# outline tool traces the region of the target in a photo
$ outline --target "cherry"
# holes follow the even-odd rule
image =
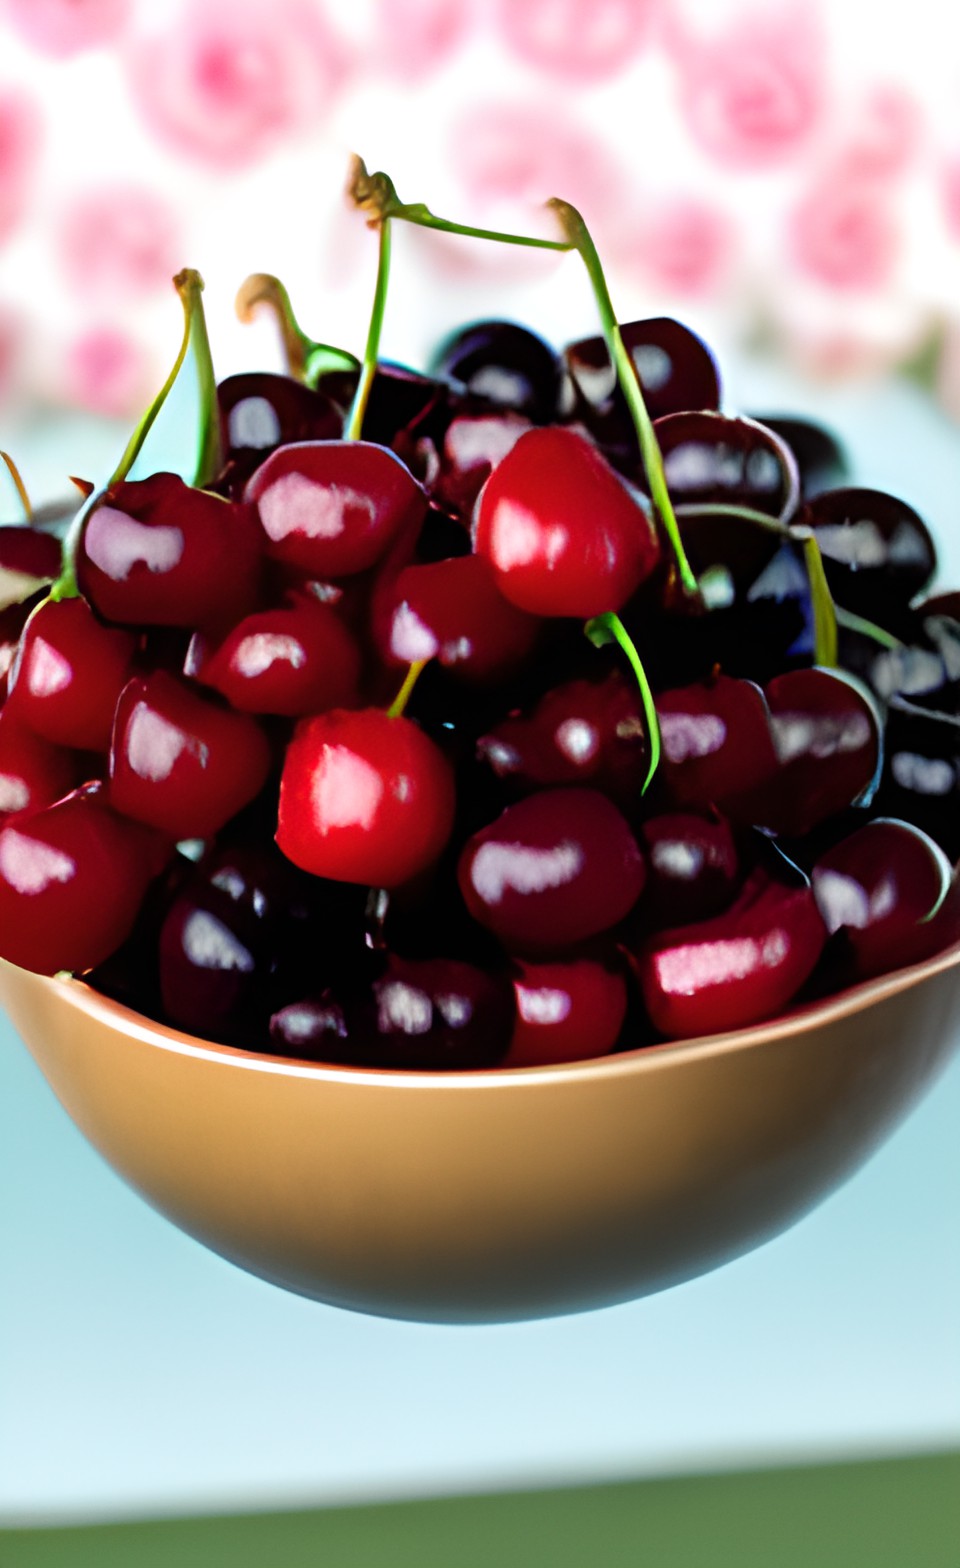
[[[450,416],[451,407],[457,400],[457,392],[444,381],[402,365],[378,361],[363,422],[364,441],[395,448],[406,460],[419,437],[438,437]],[[334,368],[324,372],[317,378],[317,389],[332,400],[346,415],[357,388],[357,371]]]
[[[471,837],[462,850],[458,873],[461,890],[471,915],[515,952],[533,954],[554,952],[615,926],[632,908],[644,887],[646,872],[643,856],[623,816],[609,799],[596,790],[583,788],[543,790],[510,806],[493,822]]]
[[[537,614],[588,618],[619,609],[657,565],[660,549],[654,525],[637,500],[589,442],[571,429],[552,427],[527,431],[494,469],[478,501],[475,549],[492,563],[501,592],[517,606]]]
[[[729,905],[734,898],[740,871],[740,859],[730,824],[720,816],[707,817],[691,813],[668,813],[648,818],[640,827],[639,838],[648,863],[648,880],[640,917],[656,926],[677,926],[706,919]]]
[[[797,463],[788,445],[773,431],[754,420],[706,411],[673,413],[655,421],[655,430],[662,453],[667,483],[675,506],[681,508],[717,502],[750,508],[786,521],[795,511],[801,494]]]
[[[878,818],[844,839],[817,860],[811,878],[814,895],[828,932],[844,931],[846,953],[852,978],[865,979],[927,957],[960,934],[956,909],[952,904],[940,920],[935,919],[951,884],[951,867],[942,850],[921,830],[901,821]]]
[[[898,695],[889,702],[886,721],[883,772],[875,803],[884,814],[911,822],[929,834],[953,861],[960,855],[960,716],[928,710]]]
[[[936,567],[936,552],[930,533],[917,513],[902,500],[877,490],[851,487],[822,492],[809,501],[802,519],[812,527],[819,543],[830,591],[841,606],[882,624],[892,621],[932,578]]]
[[[28,813],[54,802],[69,792],[78,781],[77,759],[69,752],[51,744],[20,723],[8,706],[0,711],[0,823],[19,813]]]
[[[510,411],[480,412],[463,411],[454,417],[445,431],[430,486],[434,496],[469,518],[484,484],[492,471],[531,426],[530,418]]]
[[[776,777],[779,765],[771,731],[770,714],[763,692],[754,683],[720,674],[706,682],[660,693],[656,700],[663,750],[662,770],[664,787],[678,806],[700,808],[715,806],[722,810],[742,796],[764,791]]]
[[[22,602],[58,576],[60,571],[61,547],[58,539],[31,526],[23,525],[5,525],[0,528],[0,610]]]
[[[206,491],[189,487],[175,474],[158,473],[143,481],[125,481],[111,489],[85,520],[75,565],[82,592],[103,618],[120,624],[201,627],[225,625],[254,607],[258,593],[260,569],[260,540],[250,509]]]
[[[378,641],[386,662],[400,667],[431,658],[468,682],[486,683],[507,677],[528,657],[535,643],[540,623],[500,594],[491,564],[482,556],[469,555],[428,564],[412,565],[400,571],[382,597]]]
[[[162,670],[129,680],[119,699],[110,758],[109,801],[118,811],[167,832],[174,839],[203,839],[213,834],[257,795],[267,777],[271,761],[268,741],[255,720],[246,714],[228,711]]]
[[[284,375],[257,372],[231,376],[219,384],[217,390],[228,479],[231,488],[242,485],[270,452],[281,446],[294,442],[338,439],[342,433],[342,412],[331,399]]]
[[[362,660],[357,641],[334,608],[305,593],[295,597],[285,606],[258,612],[243,618],[214,650],[189,663],[189,670],[200,682],[221,692],[235,709],[247,712],[297,717],[333,706],[347,706],[356,700]]]
[[[502,1067],[530,1067],[584,1060],[606,1054],[615,1047],[627,1010],[627,986],[621,970],[590,958],[579,958],[564,962],[541,962],[517,961],[514,982],[516,1017],[509,1051],[501,1063]]]
[[[18,651],[9,673],[8,708],[35,733],[61,745],[94,751],[105,751],[109,744],[116,703],[131,671],[136,640],[130,632],[104,626],[82,598],[43,601],[31,615],[22,632]]]
[[[16,816],[0,827],[0,929],[3,933],[3,955],[8,961],[37,972],[51,974],[63,970],[81,973],[104,961],[130,934],[150,881],[159,873],[168,857],[168,847],[155,835],[111,810],[99,785],[87,786],[32,814]]]
[[[477,755],[498,777],[528,789],[549,785],[588,784],[599,788],[627,809],[639,799],[649,763],[649,743],[638,689],[615,669],[601,681],[581,679],[559,685],[543,695],[528,717],[512,714],[478,740]]]
[[[455,800],[453,774],[441,751],[412,720],[376,709],[333,710],[300,721],[286,753],[281,781],[276,839],[281,851],[298,866],[318,876],[379,887],[395,887],[418,874],[435,861],[446,844],[453,825]]]
[[[464,385],[469,392],[495,406],[520,414],[536,424],[547,425],[556,418],[561,381],[561,367],[557,356],[545,341],[526,328],[510,321],[481,321],[459,329],[446,338],[433,355],[430,368],[435,375],[450,378]]]
[[[844,484],[850,472],[847,455],[833,434],[818,423],[797,417],[757,415],[758,421],[784,440],[795,457],[799,471],[802,497],[808,499],[824,491]]]
[[[268,555],[324,581],[364,571],[376,564],[399,535],[422,522],[426,509],[425,493],[399,458],[384,447],[358,441],[296,443],[276,450],[255,472],[245,490],[245,500],[256,504]]]
[[[699,923],[656,932],[639,949],[635,965],[647,1011],[656,1028],[667,1038],[680,1039],[745,1027],[777,1013],[790,1002],[814,970],[826,940],[826,930],[809,885],[786,886],[759,866],[749,877],[736,901],[723,914]]]
[[[372,1004],[353,1011],[353,1059],[385,1068],[428,1070],[466,1070],[496,1065],[509,1049],[514,1020],[514,1000],[510,983],[504,974],[486,972],[469,963],[446,958],[422,960],[401,959],[390,955],[384,974],[373,984]]]

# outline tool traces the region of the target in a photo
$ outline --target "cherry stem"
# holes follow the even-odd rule
[[[814,661],[818,665],[834,669],[838,664],[838,647],[837,614],[826,578],[819,544],[813,531],[807,527],[794,525],[790,530],[790,536],[802,546],[811,593],[814,621]]]
[[[650,743],[650,760],[647,774],[641,789],[641,795],[646,792],[655,774],[661,755],[660,729],[653,696],[647,676],[635,646],[616,612],[607,612],[589,620],[584,627],[586,637],[597,647],[617,643],[629,660],[639,687]]]
[[[279,327],[288,373],[293,378],[314,388],[321,375],[328,370],[357,371],[360,363],[355,356],[336,347],[313,340],[302,330],[296,317],[286,288],[280,279],[271,274],[258,273],[248,276],[237,293],[235,307],[238,318],[245,324],[252,322],[261,306],[272,312]]]
[[[774,516],[756,509],[730,503],[712,502],[679,504],[675,509],[676,519],[689,519],[719,517],[727,517],[750,523],[785,538],[790,537],[790,526]]]
[[[374,299],[360,374],[344,430],[344,439],[359,440],[377,368],[380,341],[388,287],[391,253],[391,223],[386,215],[379,224],[379,245],[378,266]]]
[[[25,520],[30,527],[34,525],[34,512],[25,483],[17,465],[11,455],[4,450],[0,450],[0,456],[8,471],[18,495],[24,514]]]
[[[837,626],[862,635],[886,649],[893,651],[902,649],[904,645],[901,640],[875,623],[835,604],[834,609]]]
[[[392,179],[381,171],[370,174],[361,158],[355,155],[352,160],[347,188],[348,194],[354,205],[366,214],[369,225],[377,228],[386,218],[393,218],[436,231],[501,243],[564,252],[574,249],[573,243],[480,228],[436,217],[424,203],[400,203]]]
[[[637,368],[624,343],[596,246],[580,212],[569,203],[559,198],[551,198],[547,204],[556,214],[563,231],[582,259],[594,292],[604,337],[638,437],[642,460],[654,503],[675,556],[680,581],[685,593],[694,598],[699,596],[697,581],[687,559],[666,481],[662,455],[643,395]]]
[[[415,686],[423,670],[431,660],[428,658],[411,662],[401,687],[387,711],[387,716],[391,718],[399,717],[403,715]]]

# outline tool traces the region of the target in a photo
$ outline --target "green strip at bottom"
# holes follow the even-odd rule
[[[356,1507],[52,1529],[0,1530],[1,1568],[278,1568],[506,1568],[955,1568],[960,1559],[960,1452],[853,1463]]]

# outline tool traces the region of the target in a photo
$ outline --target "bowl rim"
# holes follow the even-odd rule
[[[434,1090],[504,1089],[511,1084],[607,1079],[666,1069],[686,1062],[759,1049],[767,1044],[837,1022],[910,989],[935,976],[960,967],[960,940],[931,957],[848,987],[832,996],[804,1003],[786,1013],[737,1030],[641,1046],[575,1062],[476,1069],[426,1070],[366,1067],[298,1060],[206,1041],[153,1019],[94,989],[83,978],[39,975],[0,959],[0,970],[28,977],[52,998],[59,999],[95,1021],[116,1029],[145,1045],[178,1055],[272,1075],[333,1083]]]

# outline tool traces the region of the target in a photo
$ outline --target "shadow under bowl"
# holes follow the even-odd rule
[[[909,1110],[951,1054],[960,1018],[960,944],[931,959],[750,1029],[563,1066],[450,1074],[367,1070],[299,1063],[210,1044],[149,1020],[77,981],[45,978],[0,962],[0,1000],[70,1117],[116,1171],[174,1224],[232,1262],[284,1288],[341,1307],[384,1316],[439,1322],[501,1322],[576,1312],[628,1301],[704,1273],[769,1240],[807,1212],[856,1169]]]

